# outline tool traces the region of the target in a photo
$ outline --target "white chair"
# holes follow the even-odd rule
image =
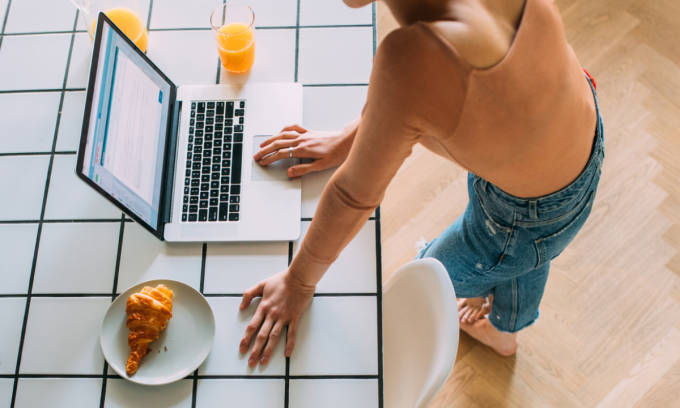
[[[459,340],[459,325],[455,291],[445,268],[440,262],[432,258],[426,258],[413,261],[401,267],[383,287],[383,299],[384,399],[386,408],[403,408],[426,407],[446,381],[454,366]]]

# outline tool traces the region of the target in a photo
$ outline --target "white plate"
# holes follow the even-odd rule
[[[215,322],[213,312],[206,299],[197,291],[184,283],[172,280],[152,280],[135,285],[119,295],[110,305],[102,323],[100,342],[103,353],[110,367],[123,378],[136,383],[148,385],[156,385],[167,384],[182,379],[194,371],[207,357],[212,347],[215,334]],[[127,343],[128,333],[125,308],[128,297],[146,286],[154,287],[159,284],[164,284],[174,292],[172,315],[165,330],[161,332],[159,339],[150,344],[151,351],[143,358],[136,373],[132,377],[126,374],[125,366],[129,353],[129,348]]]

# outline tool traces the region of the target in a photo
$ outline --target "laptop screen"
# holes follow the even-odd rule
[[[82,174],[131,213],[154,229],[158,229],[163,177],[164,156],[167,138],[173,85],[104,19],[100,19],[101,35],[97,36],[95,48],[99,50],[98,56],[94,57],[90,81],[87,104],[86,116],[89,110],[85,142],[81,141],[82,167],[78,164]]]

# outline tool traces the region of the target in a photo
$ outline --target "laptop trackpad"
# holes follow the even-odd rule
[[[287,171],[288,168],[299,163],[299,159],[285,159],[272,163],[265,167],[259,165],[258,163],[254,162],[252,166],[252,173],[251,181],[284,181],[288,180]],[[271,136],[267,135],[259,135],[253,137],[253,152],[256,152],[260,150],[260,144]]]

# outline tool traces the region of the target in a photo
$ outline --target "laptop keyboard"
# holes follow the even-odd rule
[[[192,101],[191,107],[182,213],[182,222],[239,222],[243,135],[245,106],[245,101],[241,100],[223,101]]]

